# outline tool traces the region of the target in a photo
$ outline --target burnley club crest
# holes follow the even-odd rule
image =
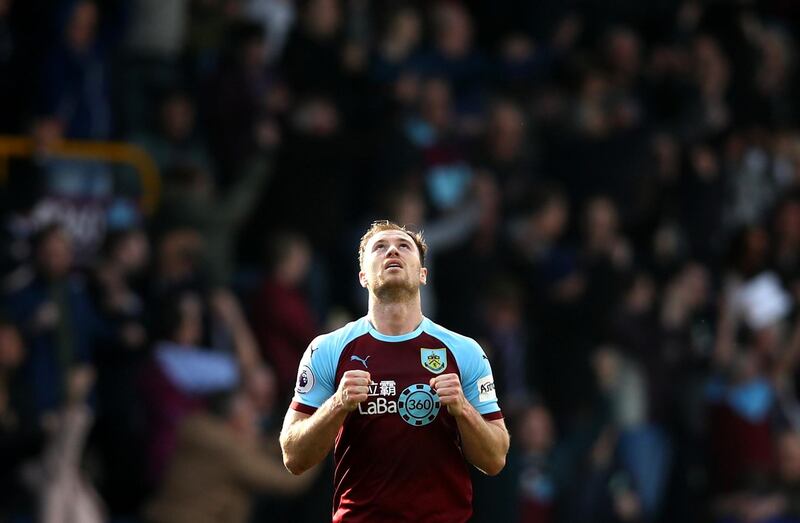
[[[435,374],[440,374],[447,368],[447,352],[446,348],[438,348],[434,349],[426,348],[421,348],[421,363],[424,368]]]

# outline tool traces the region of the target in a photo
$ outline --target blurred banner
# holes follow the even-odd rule
[[[64,140],[46,144],[40,140],[23,137],[0,136],[0,186],[6,194],[6,204],[34,230],[45,224],[59,223],[66,227],[74,239],[79,263],[83,264],[94,256],[108,231],[128,228],[142,223],[144,217],[150,215],[157,207],[161,186],[157,166],[150,156],[139,147],[125,143]]]

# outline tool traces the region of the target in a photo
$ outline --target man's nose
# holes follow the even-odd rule
[[[390,245],[387,250],[387,256],[400,254],[398,248],[394,245]]]

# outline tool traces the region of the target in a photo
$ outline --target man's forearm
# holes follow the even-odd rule
[[[461,437],[464,454],[468,461],[488,475],[497,475],[505,465],[506,457],[509,446],[509,434],[503,425],[487,422],[472,406],[465,408],[462,415],[456,417],[457,423]]]
[[[313,414],[307,418],[285,423],[280,436],[280,440],[285,467],[293,474],[300,474],[322,461],[330,451],[337,435],[348,413],[342,406],[336,394],[330,398]]]

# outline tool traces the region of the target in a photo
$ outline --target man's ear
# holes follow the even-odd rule
[[[420,270],[420,282],[423,286],[427,284],[427,277],[428,273],[427,268],[423,267]]]
[[[365,271],[360,271],[358,275],[360,285],[364,288],[367,288],[368,282]]]

